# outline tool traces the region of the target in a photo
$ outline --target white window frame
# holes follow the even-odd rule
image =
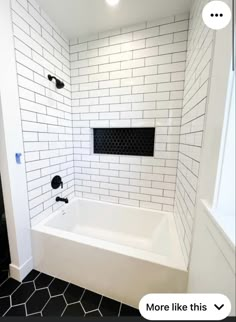
[[[214,216],[218,223],[230,239],[235,245],[235,240],[229,232],[224,224],[223,218],[225,218],[225,214],[221,214],[219,210],[223,209],[219,207],[220,196],[221,190],[223,173],[223,169],[225,154],[227,140],[228,134],[228,130],[230,114],[232,106],[235,108],[235,102],[234,98],[235,88],[235,72],[231,70],[229,77],[228,89],[225,108],[225,112],[224,123],[222,133],[221,145],[220,150],[218,165],[217,175],[215,189],[212,212]],[[235,228],[235,219],[232,218],[232,224]],[[235,212],[234,215],[235,218]]]

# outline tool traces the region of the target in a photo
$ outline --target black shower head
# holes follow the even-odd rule
[[[65,88],[63,87],[65,86],[64,83],[55,77],[50,75],[48,75],[48,78],[51,82],[54,78],[56,82],[56,87],[59,89]]]

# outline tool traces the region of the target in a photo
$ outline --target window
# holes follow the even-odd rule
[[[218,222],[233,243],[235,243],[235,75],[236,74],[232,73],[229,84],[228,94],[226,108],[223,132],[222,138],[220,155],[220,159],[218,167],[218,175],[215,196],[215,204],[214,211],[215,217]]]

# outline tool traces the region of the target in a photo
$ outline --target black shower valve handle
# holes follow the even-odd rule
[[[63,183],[62,178],[58,175],[54,176],[54,177],[51,182],[51,186],[53,189],[57,189],[61,187],[62,190],[63,188]]]

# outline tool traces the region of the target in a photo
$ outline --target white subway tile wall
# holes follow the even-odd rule
[[[195,213],[195,208],[198,180],[200,164],[201,149],[203,142],[204,123],[207,104],[207,95],[211,68],[214,32],[205,26],[202,19],[202,12],[203,8],[208,2],[208,0],[195,1],[190,14],[190,22],[188,46],[184,92],[183,108],[180,135],[179,156],[177,176],[175,203],[174,211],[178,230],[186,263],[188,262],[191,246],[193,228]]]
[[[139,207],[149,208],[173,212],[176,184],[177,166],[180,137],[181,118],[183,105],[184,75],[186,64],[186,58],[189,18],[189,14],[184,14],[179,16],[171,17],[157,21],[94,35],[88,39],[73,39],[70,44],[73,131],[75,168],[75,187],[76,195],[80,197]],[[156,127],[154,157],[139,157],[93,154],[92,129],[97,127]]]
[[[58,208],[61,204],[54,202],[57,195],[70,198],[74,196],[74,163],[72,125],[70,69],[69,43],[55,25],[40,8],[34,0],[12,0],[12,16],[19,91],[26,169],[30,215],[33,221],[48,215]],[[50,183],[53,175],[60,175],[64,183],[64,188],[52,191]],[[54,84],[47,79],[48,74],[55,75],[65,83],[65,89],[57,90]]]

